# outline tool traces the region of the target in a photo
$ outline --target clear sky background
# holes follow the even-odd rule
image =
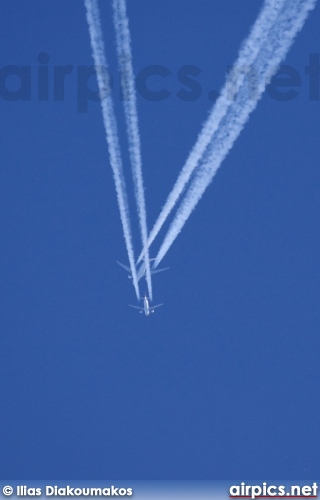
[[[1,147],[0,151],[1,257],[1,354],[0,375],[1,424],[0,467],[2,478],[142,479],[313,478],[319,471],[320,234],[319,101],[310,99],[309,78],[305,73],[310,54],[320,54],[320,5],[313,11],[285,61],[299,74],[301,84],[294,99],[284,102],[266,94],[164,261],[171,269],[154,277],[154,301],[165,305],[148,318],[127,306],[135,302],[133,286],[115,260],[127,261],[99,103],[90,101],[84,113],[85,95],[79,89],[82,67],[91,66],[92,59],[83,1],[3,0],[0,31],[2,83],[6,65],[28,66],[32,74],[30,100],[7,101],[5,91],[19,90],[20,81],[11,75],[1,87]],[[140,92],[138,102],[149,227],[153,224],[212,105],[207,94],[222,87],[227,69],[236,58],[241,41],[246,37],[263,2],[250,0],[129,0],[128,4],[136,75],[150,65],[162,65],[172,73],[167,78],[153,77],[147,82],[151,90],[167,89],[171,95],[157,103]],[[107,55],[114,80],[114,98],[128,183],[131,187],[122,105],[119,98],[119,86],[110,0],[100,1]],[[190,90],[178,80],[178,71],[187,64],[198,67],[199,98],[185,101],[176,92]],[[54,66],[72,65],[72,73],[66,77],[64,101],[54,101]],[[38,54],[48,53],[48,96],[38,97]],[[138,226],[132,202],[133,227],[136,253],[140,251]],[[151,251],[153,257],[161,244],[161,236]],[[90,89],[96,89],[95,78],[89,78]]]

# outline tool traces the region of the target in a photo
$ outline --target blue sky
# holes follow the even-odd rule
[[[311,14],[285,61],[301,76],[297,97],[285,103],[265,94],[237,142],[163,263],[171,270],[153,278],[154,300],[166,304],[148,319],[127,306],[135,300],[133,287],[115,260],[127,261],[99,103],[88,101],[87,112],[80,112],[83,97],[77,75],[93,64],[83,2],[3,0],[1,21],[2,71],[9,65],[26,66],[31,72],[31,100],[7,101],[1,88],[1,310],[0,324],[2,352],[0,396],[2,403],[0,468],[4,478],[141,479],[311,478],[318,472],[319,428],[318,422],[320,297],[319,234],[319,100],[310,100],[309,79],[305,72],[311,54],[319,54],[319,4]],[[171,95],[158,103],[139,93],[138,104],[149,227],[153,224],[192,146],[212,104],[207,93],[221,89],[225,75],[257,15],[261,2],[226,0],[173,0],[128,2],[136,75],[151,65],[165,66],[171,74],[165,79],[150,77],[151,90],[167,89]],[[131,187],[122,105],[120,99],[110,1],[100,1],[107,55],[114,80],[114,98],[126,173]],[[185,64],[199,68],[200,96],[187,102],[176,95],[184,87],[176,75]],[[66,80],[64,101],[53,100],[53,66],[73,66]],[[48,99],[38,99],[38,55],[48,53]],[[132,218],[136,252],[140,251],[137,219]],[[5,84],[12,92],[20,87],[12,75]],[[154,243],[153,253],[158,250],[161,238]],[[93,76],[89,87],[96,89]]]

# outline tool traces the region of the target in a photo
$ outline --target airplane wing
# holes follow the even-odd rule
[[[128,267],[118,261],[116,261],[118,264],[119,265],[131,274],[131,270],[130,267]]]
[[[136,306],[129,304],[130,307],[135,308],[139,310],[144,311],[144,308],[142,308],[138,306]]]
[[[164,304],[162,303],[151,307],[150,310],[153,312],[155,308],[156,308],[160,307]]]
[[[151,274],[155,274],[169,269],[169,267],[164,268],[159,269],[151,270]]]

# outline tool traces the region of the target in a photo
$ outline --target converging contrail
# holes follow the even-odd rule
[[[104,49],[99,10],[97,0],[85,0],[86,14],[88,25],[93,56],[97,78],[102,110],[103,119],[108,147],[111,165],[113,172],[117,197],[124,236],[132,277],[137,299],[140,300],[140,296],[133,248],[126,188],[120,152],[118,135],[112,100],[111,96],[110,81],[105,53]]]
[[[244,84],[238,92],[237,100],[233,101],[226,116],[206,151],[203,162],[199,167],[167,233],[156,258],[155,267],[159,264],[167,252],[215,175],[223,160],[232,147],[249,117],[250,113],[254,110],[266,87],[281,61],[285,56],[292,44],[297,33],[301,30],[309,13],[315,6],[317,0],[288,0],[282,12],[270,32],[254,63],[253,69],[256,80],[252,94],[248,95]]]
[[[121,81],[129,147],[135,196],[140,227],[142,246],[147,249],[147,241],[148,235],[145,199],[143,181],[140,139],[138,120],[137,105],[132,58],[131,41],[128,18],[126,10],[126,0],[113,0],[114,22],[116,37],[117,52],[121,73]],[[147,282],[149,296],[152,301],[152,287],[150,265],[149,252],[147,251],[144,256]]]
[[[237,87],[241,86],[244,81],[246,76],[268,36],[268,34],[278,17],[285,4],[289,0],[266,0],[263,7],[258,16],[247,39],[243,42],[239,52],[238,57],[227,77],[226,82],[201,131],[194,146],[191,151],[165,204],[155,224],[150,233],[148,240],[149,247],[158,234],[170,213],[178,201],[186,185],[190,179],[214,134],[235,98]],[[142,259],[146,247],[145,246],[139,257],[138,262]]]

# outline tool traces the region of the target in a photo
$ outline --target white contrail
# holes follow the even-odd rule
[[[241,86],[244,81],[249,70],[266,40],[269,32],[279,15],[283,7],[288,0],[266,0],[263,7],[258,16],[247,39],[243,42],[236,60],[217,101],[213,107],[194,145],[162,210],[148,237],[148,248],[158,234],[170,213],[178,201],[187,183],[192,175],[205,151],[212,137],[235,98],[237,87]],[[139,257],[138,262],[142,260],[146,247],[145,246]]]
[[[99,10],[97,0],[85,0],[86,14],[88,25],[93,56],[97,78],[102,110],[103,119],[109,152],[111,166],[113,171],[117,197],[124,236],[126,246],[136,295],[138,300],[140,300],[140,296],[132,241],[129,212],[126,192],[126,188],[120,152],[119,142],[116,123],[111,95],[109,76],[103,42]]]
[[[256,106],[269,81],[292,44],[296,35],[302,27],[309,13],[315,6],[317,0],[290,0],[269,34],[268,38],[255,61],[254,68],[257,78],[255,89],[255,97],[248,95],[244,87],[239,91],[237,100],[233,102],[228,113],[205,154],[204,162],[199,168],[181,204],[164,240],[156,258],[155,267],[159,264],[167,252],[206,189],[243,128],[251,113]]]
[[[135,82],[132,59],[131,40],[130,32],[125,0],[113,0],[114,22],[116,37],[117,53],[120,66],[124,107],[126,120],[127,130],[134,188],[141,234],[142,246],[147,249],[148,231],[143,181],[140,140],[138,121],[137,104],[135,88]],[[152,301],[152,288],[149,253],[145,252],[145,262],[146,276],[149,296]]]

